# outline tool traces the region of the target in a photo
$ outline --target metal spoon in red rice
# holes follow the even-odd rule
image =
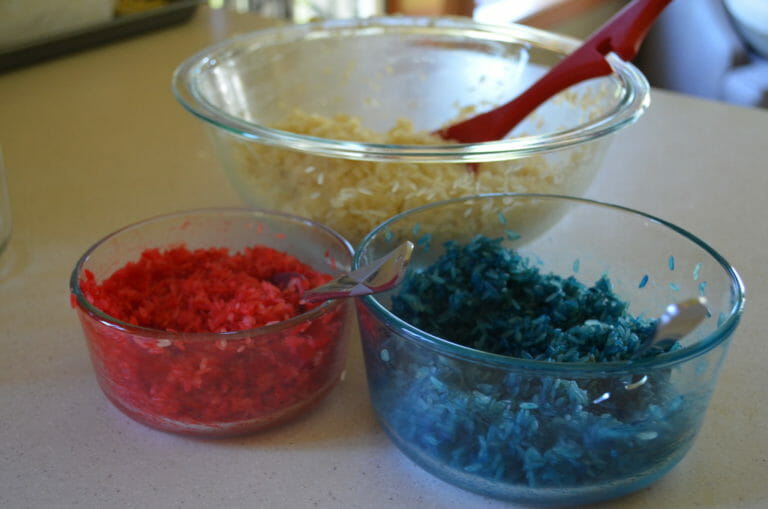
[[[406,271],[414,246],[412,242],[406,240],[404,243],[383,257],[369,264],[347,274],[341,276],[325,284],[304,292],[303,301],[313,302],[339,298],[358,297],[389,290],[401,282]]]

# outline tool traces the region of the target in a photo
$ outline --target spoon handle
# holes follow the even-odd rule
[[[315,288],[304,292],[302,299],[306,302],[314,302],[337,298],[358,297],[388,290],[398,284],[405,274],[414,246],[412,242],[405,241],[393,251],[369,264]]]
[[[636,55],[643,40],[654,21],[672,0],[634,0],[625,7],[594,33],[577,49],[562,60],[524,92],[511,101],[499,107],[438,131],[436,133],[445,139],[450,139],[465,143],[475,143],[501,139],[534,110],[549,98],[575,84],[589,79],[610,74],[613,70],[604,57],[609,53],[614,53],[626,61],[633,59]]]
[[[675,303],[669,305],[660,317],[654,334],[646,340],[634,354],[632,358],[639,358],[650,349],[655,346],[662,346],[670,342],[679,340],[691,332],[706,318],[710,315],[705,298],[700,296]]]

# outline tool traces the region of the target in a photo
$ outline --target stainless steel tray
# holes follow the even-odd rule
[[[28,65],[144,32],[183,22],[191,17],[202,0],[178,0],[161,7],[133,14],[118,16],[108,22],[95,25],[78,30],[45,38],[32,42],[0,50],[0,72]]]

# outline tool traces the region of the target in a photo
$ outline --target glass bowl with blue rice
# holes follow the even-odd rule
[[[618,497],[645,487],[670,471],[693,445],[743,309],[744,287],[737,273],[723,257],[697,237],[661,219],[615,205],[566,196],[504,193],[468,197],[433,203],[393,217],[368,234],[357,251],[353,265],[362,266],[408,239],[416,245],[405,281],[391,292],[363,298],[357,303],[370,396],[380,422],[398,448],[425,470],[459,487],[491,497],[538,505],[581,504]],[[640,344],[654,332],[659,318],[669,304],[701,296],[706,299],[709,315],[695,330],[680,340],[641,353]]]

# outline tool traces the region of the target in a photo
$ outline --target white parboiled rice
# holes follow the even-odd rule
[[[526,192],[580,194],[586,188],[596,168],[595,144],[555,153],[555,157],[538,155],[516,160],[481,163],[472,172],[465,163],[424,163],[363,161],[324,157],[245,141],[235,141],[237,146],[227,166],[234,171],[237,184],[253,206],[280,210],[313,219],[331,227],[355,244],[378,224],[398,213],[434,201],[482,193],[511,191]],[[363,126],[358,118],[345,115],[327,117],[295,111],[273,127],[284,131],[330,139],[401,145],[426,145],[445,144],[444,140],[429,133],[414,131],[409,121],[403,120],[386,133],[377,133]],[[497,221],[496,212],[489,211],[490,220]],[[463,223],[460,227],[465,231],[474,226]]]

